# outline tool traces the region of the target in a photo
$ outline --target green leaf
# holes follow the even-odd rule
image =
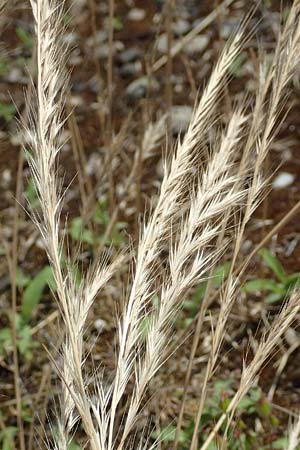
[[[13,343],[11,331],[9,327],[5,327],[0,330],[0,354],[2,354],[2,355],[6,353],[13,347]]]
[[[71,222],[71,224],[69,230],[70,235],[73,240],[86,243],[92,245],[93,245],[94,241],[93,236],[90,230],[83,228],[83,221],[81,217],[75,217]]]
[[[18,340],[17,344],[21,355],[28,359],[28,360],[32,358],[32,348],[36,346],[38,344],[37,343],[33,341],[30,327],[27,325],[22,325],[18,331]]]
[[[31,279],[28,275],[24,274],[24,272],[19,268],[17,268],[16,277],[16,284],[18,288],[22,288],[26,287],[29,283]]]
[[[93,221],[97,224],[101,225],[105,228],[109,225],[110,219],[107,202],[105,199],[104,201],[98,202],[93,214]],[[125,222],[117,222],[114,226],[111,232],[109,237],[105,243],[106,244],[111,244],[117,246],[124,242],[124,237],[121,231],[125,229],[129,225]],[[101,243],[103,240],[103,234],[97,237],[97,242]]]
[[[244,54],[239,54],[241,55],[238,55],[230,66],[229,69],[230,74],[235,77],[239,79],[242,75],[242,68],[244,64],[246,58]]]
[[[272,449],[286,449],[289,443],[288,438],[284,437],[282,438],[280,438],[275,441],[272,442]]]
[[[71,24],[73,19],[72,15],[66,13],[63,15],[63,19],[64,25],[66,25],[67,26]]]
[[[116,16],[112,18],[112,26],[115,31],[119,31],[123,29],[123,25],[120,17],[118,16]],[[105,26],[105,28],[109,28],[110,26],[110,19],[107,17],[104,22]]]
[[[24,320],[28,320],[30,316],[32,311],[38,304],[42,296],[44,290],[47,285],[53,288],[54,284],[54,280],[52,270],[50,266],[45,266],[34,278],[28,285],[24,292],[22,302],[22,308],[21,313]]]
[[[16,434],[18,429],[16,427],[10,426],[9,427],[5,427],[0,433],[0,442],[2,442],[2,450],[12,450],[15,448],[14,443],[14,438]]]
[[[264,248],[262,248],[259,252],[259,254],[262,258],[266,266],[270,268],[280,281],[283,282],[286,280],[286,274],[283,267],[280,262],[268,249]]]
[[[220,409],[224,412],[226,412],[229,405],[231,401],[231,398],[229,397],[225,397],[222,401],[221,399],[220,405],[219,403]]]
[[[284,293],[271,293],[265,297],[265,302],[269,304],[277,303],[279,301],[284,297]]]
[[[243,398],[242,398],[238,405],[238,410],[241,412],[246,411],[253,407],[255,404],[255,403],[252,399],[247,396]]]
[[[81,446],[79,445],[75,439],[71,439],[71,442],[68,443],[68,450],[83,450]],[[52,436],[57,438],[59,435],[59,431],[57,426],[53,426],[51,429]],[[83,447],[86,448],[86,447],[87,446]]]
[[[24,45],[28,50],[32,50],[34,41],[33,38],[30,33],[20,26],[17,26],[16,29],[16,33],[17,35]]]
[[[176,434],[176,427],[171,425],[169,425],[163,428],[162,428],[160,432],[153,432],[151,436],[155,439],[159,439],[159,441],[164,442],[174,442]],[[188,440],[187,439],[186,433],[182,430],[179,434],[179,441],[180,443],[184,443]]]
[[[249,450],[254,447],[250,447],[249,439],[248,438],[247,434],[243,433],[239,436],[239,439],[243,446],[243,450]]]
[[[287,290],[288,290],[294,287],[298,284],[300,284],[300,275],[299,273],[295,273],[291,275],[287,275],[284,285],[286,289]]]
[[[228,391],[233,383],[233,380],[229,379],[225,380],[219,380],[214,383],[214,388],[213,386],[214,393],[215,395],[220,396],[221,393]]]
[[[188,299],[183,302],[183,307],[190,312],[190,315],[193,316],[198,312],[201,301],[204,297],[207,288],[208,282],[204,281],[204,282],[200,283],[197,288],[192,298]],[[228,262],[223,265],[218,266],[214,271],[211,278],[211,283],[214,288],[218,288],[223,281],[225,280],[228,275],[230,268],[231,264],[232,263]]]
[[[0,58],[0,76],[4,76],[8,74],[9,70],[9,63],[8,59],[4,58]]]
[[[22,417],[25,422],[30,423],[31,423],[33,419],[32,414],[32,413],[31,409],[27,405],[23,403],[22,406]]]
[[[192,298],[193,299],[187,299],[183,301],[183,308],[189,313],[189,317],[184,319],[185,326],[188,326],[193,320],[193,318],[197,313],[199,309],[199,305],[202,298],[202,297],[194,295]]]
[[[201,303],[205,294],[205,292],[207,288],[207,281],[202,281],[204,282],[200,283],[195,292],[192,298],[183,301],[183,306],[188,312],[189,310],[189,315],[190,317],[194,317],[197,313],[199,310],[199,306]]]
[[[79,268],[75,265],[72,265],[71,268],[71,272],[74,280],[77,287],[77,289],[80,285],[82,280],[82,275]]]
[[[181,322],[183,328],[187,328],[192,324],[194,319],[191,317],[187,317],[189,318],[184,318]]]
[[[253,402],[258,402],[260,400],[261,396],[261,389],[259,388],[254,388],[250,390],[249,395]]]
[[[258,411],[260,415],[260,416],[264,418],[269,416],[271,412],[271,406],[268,402],[264,401],[259,404]]]
[[[279,420],[275,415],[271,414],[269,418],[270,420],[270,422],[273,427],[277,428],[279,424]]]
[[[190,318],[195,316],[197,313],[199,309],[199,305],[201,304],[201,300],[203,300],[207,286],[207,281],[202,281],[204,282],[200,283],[191,299],[184,300],[183,304],[184,310],[185,308],[189,312]]]
[[[10,104],[0,102],[0,118],[3,118],[7,123],[11,122],[15,114],[16,110],[15,105],[11,103],[8,103]]]
[[[72,441],[69,445],[68,450],[82,450],[82,447],[77,444],[73,439]]]
[[[257,279],[246,282],[243,287],[243,291],[249,293],[263,291],[269,291],[278,293],[282,294],[282,285],[280,285],[274,281],[266,279]]]
[[[110,238],[108,238],[106,243],[111,244],[115,246],[119,246],[124,240],[123,236],[116,230],[112,230],[112,232]],[[101,241],[102,237],[100,240]]]
[[[113,17],[112,25],[113,25],[114,30],[119,31],[123,29],[123,25],[120,17],[114,16],[116,17]]]
[[[31,349],[38,345],[37,343],[33,341],[30,327],[23,322],[19,314],[14,316],[17,332],[17,346],[19,351],[21,355],[28,359],[32,357]],[[11,328],[5,327],[0,330],[0,354],[10,353],[13,348],[13,341],[11,332]]]
[[[39,198],[38,198],[35,184],[33,178],[30,178],[26,187],[25,191],[25,195],[27,200],[32,208],[36,208],[38,207],[40,203]]]
[[[107,201],[105,199],[104,201],[98,202],[93,215],[93,221],[94,219],[95,223],[100,224],[106,226],[108,225],[110,219],[109,217]]]
[[[212,286],[215,288],[219,287],[221,284],[227,277],[229,273],[231,265],[231,262],[228,262],[224,264],[219,266],[214,270],[212,278]]]
[[[146,339],[149,332],[154,321],[154,315],[147,315],[141,320],[139,328],[139,337],[141,341],[141,342],[145,342]]]
[[[261,390],[258,388],[254,388],[249,391],[249,393],[243,398],[242,398],[238,406],[238,410],[241,412],[246,412],[250,414],[254,412],[259,401],[261,397]]]
[[[200,302],[204,297],[208,282],[207,284],[206,280],[205,282],[200,283],[196,290],[194,295],[192,299],[192,303],[194,303],[194,306],[199,306]]]
[[[207,450],[219,450],[219,447],[216,443],[212,442],[211,442],[207,448]]]

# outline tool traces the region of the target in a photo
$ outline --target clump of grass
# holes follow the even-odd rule
[[[219,298],[220,308],[216,323],[211,332],[212,344],[201,392],[190,449],[198,449],[198,431],[209,384],[218,362],[230,313],[239,293],[241,273],[235,273],[235,265],[243,240],[245,228],[264,194],[263,164],[274,138],[288,83],[299,60],[300,38],[299,1],[295,1],[280,37],[271,67],[262,59],[254,109],[248,114],[243,103],[233,110],[225,132],[220,130],[215,140],[208,149],[206,136],[216,121],[216,111],[222,92],[228,81],[228,72],[241,50],[244,39],[244,24],[226,45],[198,102],[186,134],[177,144],[170,161],[165,161],[165,170],[158,198],[142,228],[135,259],[134,270],[123,311],[119,319],[114,380],[107,386],[100,376],[96,376],[94,396],[90,394],[84,367],[84,334],[88,313],[98,292],[107,284],[124,260],[122,256],[110,263],[102,256],[77,285],[71,272],[75,262],[68,259],[62,263],[64,240],[60,232],[60,219],[63,197],[57,164],[61,143],[60,138],[64,123],[62,115],[68,81],[65,75],[64,61],[66,54],[59,41],[63,19],[63,7],[52,0],[31,0],[36,29],[38,73],[36,91],[36,104],[32,109],[32,121],[28,131],[32,144],[28,159],[41,206],[41,213],[34,216],[44,241],[56,286],[56,296],[64,324],[63,344],[60,349],[62,366],[52,358],[62,382],[61,409],[55,443],[57,450],[68,450],[74,430],[80,419],[92,450],[120,450],[134,447],[146,448],[143,436],[138,444],[133,443],[133,434],[147,387],[165,360],[172,334],[172,325],[185,296],[193,286],[205,280],[229,247],[233,249],[231,265],[227,281],[222,286]],[[292,323],[299,310],[299,291],[295,290],[262,339],[253,360],[243,368],[239,388],[201,448],[206,450],[227,418],[229,424],[242,397],[248,392],[261,368],[284,332]],[[160,255],[166,247],[168,251],[164,271],[160,267]],[[125,398],[126,410],[121,425],[117,422]],[[209,304],[208,300],[203,302],[202,319]],[[128,395],[127,391],[133,379],[133,391]],[[194,338],[199,340],[199,326]]]

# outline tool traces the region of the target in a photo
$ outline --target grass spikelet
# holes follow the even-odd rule
[[[290,428],[288,436],[288,445],[287,450],[296,450],[299,445],[300,441],[300,416],[298,419]]]
[[[105,382],[96,367],[93,396],[84,371],[85,355],[84,336],[88,315],[98,294],[108,283],[124,262],[122,254],[111,262],[105,256],[96,260],[92,268],[88,269],[79,285],[75,281],[72,270],[76,261],[63,257],[65,244],[60,228],[63,202],[62,182],[58,172],[58,161],[62,143],[62,132],[64,125],[64,101],[68,84],[64,63],[67,53],[60,41],[61,25],[63,21],[63,4],[50,0],[30,0],[35,21],[38,69],[36,87],[36,104],[32,105],[30,126],[27,131],[31,144],[28,159],[42,211],[33,217],[41,232],[56,284],[56,296],[64,326],[63,343],[60,349],[62,364],[53,361],[62,382],[61,409],[54,446],[59,450],[68,450],[75,427],[80,420],[92,450],[124,450],[135,445],[134,430],[148,385],[165,361],[173,332],[173,326],[185,296],[194,286],[210,277],[215,266],[229,246],[232,250],[232,259],[227,282],[223,284],[218,298],[219,312],[211,332],[211,347],[199,400],[190,450],[198,449],[198,431],[209,386],[218,362],[230,314],[240,287],[241,273],[235,273],[235,265],[243,242],[245,229],[264,192],[263,164],[274,139],[288,84],[299,60],[300,35],[299,0],[295,1],[278,42],[274,58],[270,68],[262,61],[253,113],[246,113],[245,105],[232,109],[226,128],[216,120],[216,108],[228,78],[228,72],[243,46],[243,25],[225,47],[196,106],[186,134],[178,140],[172,157],[165,164],[165,170],[157,200],[144,223],[137,249],[133,274],[126,297],[124,310],[118,322],[115,370],[112,382]],[[251,363],[244,367],[239,386],[226,411],[217,422],[201,449],[207,449],[226,420],[232,418],[241,399],[249,390],[268,357],[284,332],[292,323],[300,308],[299,293],[296,289],[261,341]],[[165,121],[164,115],[158,122],[149,126],[140,145],[146,159],[163,137]],[[201,309],[194,342],[195,349],[198,343],[201,325],[211,299],[208,293]],[[147,436],[142,434],[136,448],[155,448],[157,443],[147,446]],[[135,177],[141,158],[140,152],[136,157],[130,177]],[[213,126],[217,129],[216,137],[208,147],[207,136]],[[298,423],[291,434],[291,442],[298,442]],[[167,250],[162,270],[159,258]],[[183,401],[178,429],[180,429],[184,405]],[[122,142],[126,132],[120,132]],[[147,326],[144,332],[143,325],[146,320]]]
[[[246,395],[266,360],[274,350],[279,341],[280,338],[293,322],[300,309],[300,295],[298,290],[295,290],[291,295],[290,299],[286,303],[272,325],[271,326],[269,331],[265,333],[260,342],[253,359],[249,365],[244,367],[241,378],[239,387],[227,408],[225,413],[220,417],[213,430],[209,435],[204,444],[202,445],[200,450],[205,450],[208,448],[214,437],[226,419],[231,420],[241,399]]]
[[[83,357],[83,338],[85,322],[89,311],[97,294],[112,276],[122,262],[122,256],[109,265],[102,259],[93,270],[88,272],[78,288],[72,274],[72,261],[62,262],[63,240],[60,236],[60,217],[62,205],[62,198],[57,170],[57,161],[61,147],[60,137],[64,122],[62,117],[65,92],[67,85],[63,62],[66,55],[58,41],[61,29],[63,7],[50,0],[32,0],[31,4],[35,20],[37,43],[37,53],[38,71],[36,93],[37,106],[36,111],[32,110],[32,119],[31,126],[28,132],[31,138],[32,148],[28,155],[29,162],[36,187],[41,206],[41,216],[34,218],[41,232],[53,271],[57,292],[57,299],[63,318],[66,330],[66,336],[62,351],[63,367],[61,374],[63,381],[63,393],[61,406],[62,416],[58,426],[59,431],[56,444],[59,450],[69,449],[70,433],[79,416],[75,411],[75,405],[86,427],[86,431],[90,437],[92,449],[100,450],[100,444],[92,420],[85,382],[82,371]]]

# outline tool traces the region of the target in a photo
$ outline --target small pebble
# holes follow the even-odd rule
[[[83,98],[81,96],[77,95],[73,95],[69,97],[69,104],[74,107],[82,106],[84,103]]]
[[[156,91],[159,87],[158,83],[153,77],[150,81],[148,76],[143,76],[134,81],[128,85],[126,89],[126,93],[129,97],[134,98],[140,98],[145,96],[149,90],[150,89]]]
[[[74,54],[76,55],[71,55],[68,62],[70,66],[77,66],[81,64],[82,64],[82,56],[80,55],[78,55]]]
[[[135,21],[140,21],[144,20],[146,16],[146,12],[144,9],[138,8],[134,8],[132,9],[131,9],[127,16],[128,20]]]
[[[135,61],[135,62],[124,64],[120,69],[120,75],[124,77],[130,77],[134,75],[136,75],[141,72],[142,66],[141,62],[139,61]]]
[[[295,176],[292,174],[286,172],[282,172],[277,175],[272,184],[272,187],[275,189],[281,189],[289,186],[292,185],[295,179]]]
[[[109,45],[107,44],[101,44],[95,48],[95,56],[99,58],[99,59],[103,59],[107,58],[110,51]],[[114,56],[117,52],[120,52],[124,50],[124,44],[120,41],[114,41],[112,48]]]
[[[192,115],[193,109],[191,106],[185,105],[179,105],[177,106],[173,106],[171,109],[171,116],[172,132],[175,134],[186,131],[186,130],[188,126]]]
[[[158,37],[158,38],[156,42],[157,50],[161,53],[166,53],[167,51],[168,46],[167,41],[167,35],[164,33]]]
[[[95,152],[90,155],[87,163],[85,167],[85,173],[89,176],[91,176],[97,174],[101,169],[101,158],[99,154],[100,153]]]
[[[27,79],[24,76],[21,69],[17,68],[12,68],[9,73],[6,79],[10,83],[22,83],[26,82]]]
[[[94,38],[94,36],[89,37],[85,42],[90,47],[94,47],[92,46],[102,44],[107,40],[108,34],[106,30],[98,30],[96,34],[96,38]]]
[[[131,47],[131,48],[126,49],[120,53],[118,58],[120,61],[120,62],[124,64],[129,63],[135,61],[141,57],[141,51],[140,49],[135,47]]]
[[[102,333],[106,327],[107,325],[106,321],[105,321],[101,319],[96,319],[94,323],[94,325],[95,329],[99,332],[97,333]]]
[[[62,42],[67,45],[75,44],[78,39],[78,35],[76,33],[70,32],[72,33],[63,34],[62,37]]]
[[[287,342],[290,346],[292,346],[298,343],[299,343],[299,338],[296,331],[292,328],[291,327],[287,329],[284,335],[285,338]]]
[[[192,41],[186,45],[185,50],[185,52],[191,55],[193,54],[202,52],[207,46],[209,42],[209,37],[206,35],[197,35]]]
[[[187,33],[190,29],[190,23],[187,21],[182,19],[178,19],[177,21],[173,23],[172,28],[175,35],[179,36]]]
[[[2,173],[1,186],[4,188],[8,188],[12,179],[11,169],[4,169]]]
[[[237,18],[230,18],[222,22],[221,29],[221,30],[220,34],[223,39],[228,39],[231,35],[235,34],[234,33],[237,29],[239,25],[239,22],[235,19]]]

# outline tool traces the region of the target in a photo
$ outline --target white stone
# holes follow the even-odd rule
[[[178,133],[186,131],[187,128],[189,124],[192,114],[193,110],[191,106],[185,105],[176,105],[171,108],[171,119],[172,129],[173,133],[178,134]]]
[[[131,9],[127,16],[128,20],[135,21],[140,21],[144,20],[146,16],[146,12],[144,9],[138,8],[134,8],[132,9]]]
[[[168,46],[167,41],[167,35],[164,33],[158,37],[156,44],[157,48],[157,50],[161,53],[166,53],[167,51]]]
[[[95,320],[94,325],[95,329],[97,330],[99,334],[103,332],[107,325],[106,321],[105,321],[102,319],[99,318]]]
[[[2,173],[2,179],[1,181],[2,187],[7,188],[8,188],[12,178],[11,171],[10,169],[4,169],[4,171]]]
[[[282,172],[277,175],[272,184],[272,187],[275,189],[281,189],[289,186],[292,185],[295,179],[295,175],[286,172]]]
[[[209,37],[206,35],[197,35],[192,41],[186,45],[185,50],[185,52],[191,55],[195,53],[199,53],[203,51],[207,46],[209,42]]]
[[[190,23],[187,21],[183,19],[178,19],[177,21],[173,23],[172,28],[174,32],[177,36],[185,34],[190,30]]]
[[[156,79],[152,77],[150,80],[146,75],[135,80],[127,86],[126,90],[126,94],[130,97],[135,98],[140,98],[145,96],[149,90],[150,89],[154,91],[158,91],[159,85]]]

